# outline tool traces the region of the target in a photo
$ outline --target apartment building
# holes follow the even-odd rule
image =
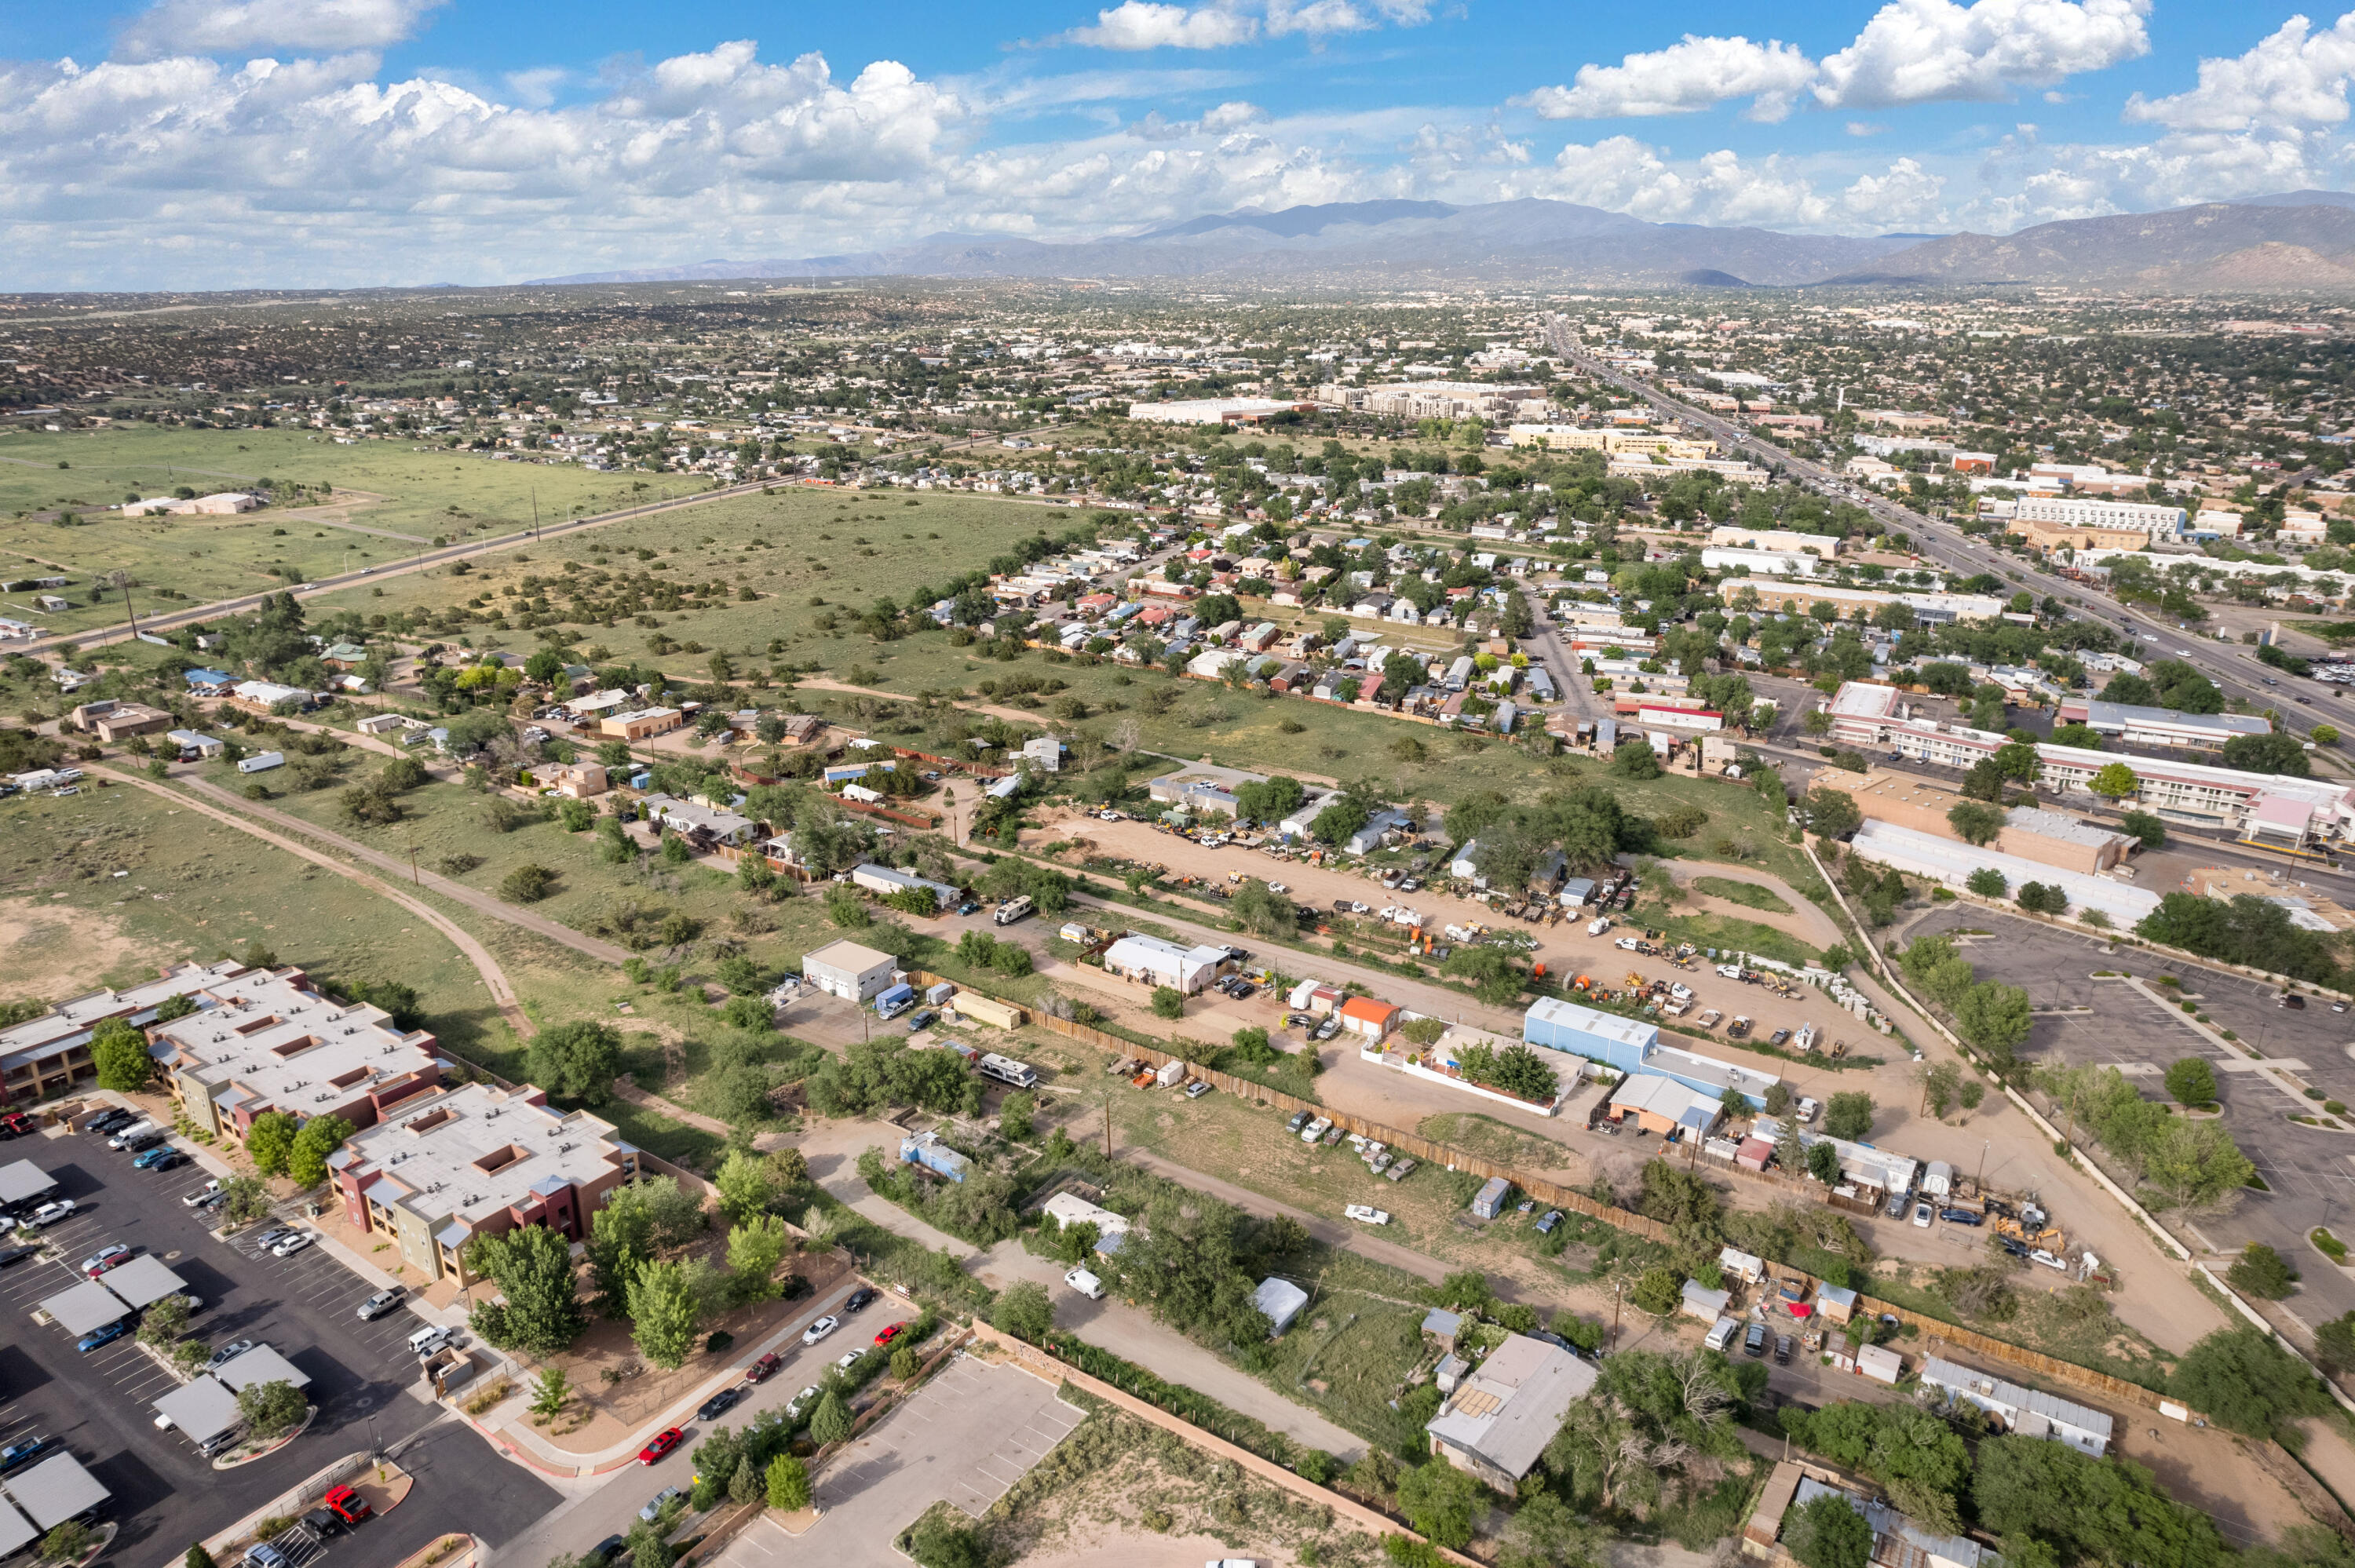
[[[638,1151],[622,1140],[613,1126],[584,1110],[563,1113],[547,1105],[545,1092],[529,1085],[511,1090],[467,1083],[407,1107],[395,1118],[357,1134],[329,1158],[330,1178],[352,1226],[392,1240],[404,1261],[432,1279],[451,1278],[463,1289],[476,1280],[466,1266],[464,1248],[473,1237],[543,1224],[576,1243],[589,1239],[591,1215],[612,1191],[641,1174]]]
[[[1738,607],[1745,595],[1754,596],[1756,608],[1794,614],[1808,614],[1817,604],[1828,604],[1843,620],[1870,620],[1887,604],[1902,603],[1911,610],[1917,624],[1934,625],[1996,620],[2003,614],[2007,601],[1996,596],[1920,592],[1896,592],[1845,588],[1825,583],[1777,580],[1764,582],[1755,577],[1725,579],[1719,585],[1720,600],[1730,607]]]
[[[2019,538],[2040,553],[2065,547],[2076,552],[2090,549],[2140,550],[2147,545],[2150,536],[2144,529],[2100,524],[2086,524],[2020,517],[2015,513],[2005,532]]]
[[[422,1030],[405,1034],[393,1027],[385,1011],[368,1004],[346,1005],[318,991],[301,969],[240,969],[190,992],[198,1011],[148,1030],[179,1107],[197,1125],[224,1138],[243,1139],[261,1113],[276,1110],[304,1119],[332,1114],[362,1129],[374,1126],[400,1105],[440,1086],[443,1071],[433,1035]]]
[[[2173,539],[2183,532],[2187,513],[2181,506],[2156,503],[2101,500],[2065,495],[2029,495],[2019,498],[2014,513],[2015,521],[2053,523],[2077,527],[2094,527],[2134,532],[2147,540]]]
[[[2355,787],[2323,779],[2302,779],[2043,743],[2037,745],[2040,785],[2064,794],[2076,791],[2091,805],[2090,782],[2105,768],[2122,763],[2137,777],[2137,791],[2120,801],[2189,825],[2231,831],[2267,845],[2293,848],[2344,835],[2355,827]],[[1860,748],[1894,751],[1905,758],[1963,770],[2008,745],[2008,736],[1927,717],[1912,717],[1895,687],[1847,682],[1828,704],[1831,740]]]
[[[170,998],[194,995],[248,970],[233,959],[207,966],[188,962],[164,971],[156,980],[121,991],[104,990],[68,1001],[48,1012],[0,1032],[0,1107],[24,1106],[63,1095],[96,1079],[89,1044],[100,1022],[118,1017],[143,1030],[155,1022],[157,1010]]]

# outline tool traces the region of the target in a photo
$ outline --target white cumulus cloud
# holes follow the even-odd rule
[[[1781,41],[1687,34],[1680,42],[1659,50],[1625,55],[1618,65],[1582,65],[1570,84],[1544,87],[1514,101],[1550,119],[1594,119],[1684,114],[1747,97],[1750,119],[1782,120],[1803,94],[1825,109],[1884,107],[1946,100],[1998,99],[2020,86],[2046,86],[2077,73],[2103,69],[2148,52],[2146,0],[1888,0],[1849,45],[1817,62]]]
[[[1100,11],[1095,26],[1075,28],[1061,36],[1061,41],[1123,51],[1138,51],[1167,48],[1202,49],[1223,48],[1248,42],[1258,35],[1259,23],[1254,16],[1217,6],[1191,7],[1151,0],[1125,0],[1118,6]]]
[[[1541,88],[1520,100],[1541,117],[1554,120],[1656,116],[1695,111],[1731,99],[1753,98],[1753,117],[1776,121],[1787,114],[1795,98],[1813,82],[1817,68],[1797,47],[1774,40],[1759,44],[1742,37],[1703,37],[1688,34],[1680,42],[1661,50],[1627,55],[1618,66],[1582,65],[1571,85]]]
[[[447,0],[161,0],[123,28],[118,50],[128,59],[148,59],[176,54],[243,54],[280,49],[301,51],[378,48],[409,38],[428,14]]]
[[[2259,127],[2314,127],[2337,125],[2348,120],[2350,79],[2355,76],[2355,11],[2318,32],[2305,16],[2296,16],[2238,58],[2202,59],[2198,69],[2198,85],[2185,92],[2147,101],[2138,93],[2129,100],[2125,114],[2128,121],[2158,123],[2179,131],[2230,132]]]
[[[1995,100],[2019,85],[2046,86],[2075,74],[2105,69],[2148,52],[2148,0],[1980,0],[1966,6],[1950,0],[1892,0],[1871,17],[1853,44],[1822,60],[1816,96],[1828,108],[1869,108],[1948,100]]]

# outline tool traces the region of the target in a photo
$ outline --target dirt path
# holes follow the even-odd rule
[[[512,987],[496,960],[477,939],[440,912],[376,878],[320,852],[272,832],[235,814],[187,798],[155,781],[122,773],[99,764],[85,764],[86,768],[123,784],[134,785],[342,875],[407,909],[445,935],[475,967],[502,1013],[522,1039],[536,1036],[537,1025],[524,1012]]]
[[[211,800],[236,813],[250,815],[318,842],[392,874],[410,870],[416,884],[495,919],[526,929],[605,964],[618,966],[631,957],[625,948],[587,936],[549,916],[507,904],[492,895],[435,874],[428,876],[403,861],[281,810],[241,800],[203,779],[176,772],[175,780],[195,793]]]
[[[665,1097],[642,1089],[632,1078],[625,1075],[614,1081],[613,1091],[616,1097],[625,1102],[654,1110],[723,1139],[732,1136],[732,1128],[724,1121],[691,1111]]]
[[[804,676],[796,678],[795,686],[799,688],[868,696],[897,703],[912,701],[909,694],[892,692],[885,689],[856,685],[827,677]],[[1042,722],[1040,715],[1011,707],[968,701],[953,704],[960,710],[983,714],[1022,725],[1037,725]]]

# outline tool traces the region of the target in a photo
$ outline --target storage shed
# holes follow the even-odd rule
[[[1504,1177],[1490,1178],[1476,1196],[1471,1205],[1471,1211],[1476,1217],[1486,1220],[1493,1220],[1499,1216],[1511,1189],[1509,1182]]]
[[[1271,1338],[1279,1337],[1294,1322],[1308,1302],[1309,1297],[1305,1290],[1290,1281],[1272,1276],[1261,1283],[1254,1293],[1253,1304],[1271,1322]]]

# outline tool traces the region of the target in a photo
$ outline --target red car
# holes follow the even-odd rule
[[[774,1353],[764,1353],[746,1369],[745,1375],[746,1382],[757,1383],[765,1381],[778,1371],[782,1364],[781,1359]]]
[[[657,1462],[683,1442],[683,1432],[677,1428],[669,1428],[655,1436],[641,1451],[638,1457],[639,1463],[650,1466]]]
[[[901,1333],[908,1326],[906,1322],[896,1322],[888,1326],[874,1336],[873,1343],[877,1346],[887,1345]]]
[[[372,1516],[372,1506],[346,1484],[331,1489],[323,1499],[323,1506],[328,1509],[347,1524],[357,1523]]]

